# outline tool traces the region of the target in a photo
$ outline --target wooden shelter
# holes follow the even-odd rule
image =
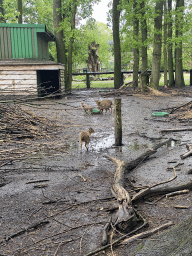
[[[49,60],[48,43],[50,41],[55,41],[55,37],[51,32],[47,30],[45,25],[35,24],[12,24],[0,23],[0,89],[5,92],[12,89],[13,91],[30,93],[36,91],[40,97],[53,93],[57,94],[62,92],[64,89],[64,65]]]

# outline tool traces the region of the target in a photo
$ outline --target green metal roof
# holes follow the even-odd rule
[[[21,24],[15,23],[11,24],[5,23],[0,23],[0,58],[4,58],[8,59],[13,58],[43,58],[48,59],[48,41],[55,41],[55,36],[51,32],[47,30],[45,24]]]
[[[39,32],[45,33],[50,37],[50,41],[54,41],[55,40],[55,36],[48,30],[47,29],[45,24],[27,24],[11,23],[0,23],[0,27],[9,28],[31,28],[36,29],[34,30],[38,33]]]

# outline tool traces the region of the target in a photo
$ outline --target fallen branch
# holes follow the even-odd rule
[[[43,179],[41,180],[34,180],[26,182],[26,184],[37,183],[50,181],[47,179]]]
[[[146,231],[142,233],[135,235],[134,236],[123,241],[121,244],[127,244],[132,242],[138,239],[146,238],[147,237],[153,235],[158,232],[163,230],[171,226],[172,224],[173,226],[173,222],[169,221],[171,222],[169,222],[158,227],[148,231]]]
[[[142,162],[150,156],[157,152],[157,149],[168,143],[173,139],[171,138],[167,140],[156,145],[152,148],[148,150],[140,156],[134,160],[131,161],[127,163],[118,159],[108,156],[105,157],[112,161],[117,165],[117,166],[112,187],[112,192],[115,197],[116,197],[119,204],[119,208],[115,214],[113,215],[114,217],[114,222],[113,224],[115,228],[116,226],[121,230],[127,230],[125,231],[132,229],[136,226],[137,226],[139,220],[138,219],[136,215],[132,205],[132,201],[128,192],[125,190],[124,185],[124,177],[125,173],[129,172],[134,169]],[[150,188],[145,189],[141,193],[145,195],[152,187],[162,184],[161,182],[160,184],[156,184]],[[174,177],[174,178],[170,179],[172,180],[176,177],[176,173]],[[142,196],[140,194],[139,192],[138,196]],[[162,182],[164,183],[168,182],[167,180],[166,182]],[[106,232],[107,229],[103,231]]]
[[[170,114],[174,113],[174,112],[180,108],[184,107],[192,103],[192,101],[189,101],[189,102],[181,105],[172,109],[172,111],[170,111]]]
[[[188,209],[190,207],[188,206],[176,205],[172,206],[177,209]]]
[[[183,194],[189,193],[189,189],[184,189],[186,190],[177,191],[167,194],[166,193],[166,198],[167,198],[178,195]]]
[[[192,180],[190,181],[189,182],[174,186],[170,187],[164,186],[166,187],[156,188],[155,189],[153,188],[145,191],[145,193],[143,193],[140,195],[139,195],[133,199],[132,197],[132,201],[140,200],[140,199],[145,197],[159,195],[166,194],[172,192],[178,191],[186,189],[192,189]]]
[[[175,177],[173,177],[169,180],[158,183],[151,186],[140,191],[135,195],[132,197],[132,201],[137,200],[137,198],[142,198],[142,194],[143,195],[145,196],[147,192],[148,191],[157,186],[170,182],[177,178],[176,171],[175,173],[175,169],[173,166],[174,176]]]
[[[188,131],[192,131],[192,128],[179,128],[175,129],[165,129],[158,131],[162,133],[165,132],[177,132]]]
[[[49,223],[49,221],[41,221],[43,222],[36,223],[26,228],[21,230],[22,231],[18,231],[18,232],[11,235],[5,238],[7,239],[4,240],[9,241],[11,239],[21,235],[25,233],[26,232],[32,231]],[[1,241],[0,243],[4,242],[5,241]]]
[[[188,144],[186,144],[186,147],[188,151],[180,156],[182,158],[180,159],[184,159],[192,155],[192,146]]]
[[[108,248],[114,245],[118,245],[117,244],[128,236],[132,235],[133,234],[144,227],[148,225],[147,221],[144,218],[144,223],[139,227],[132,231],[127,234],[124,235],[114,241],[113,243],[109,244],[106,245],[100,248],[85,255],[83,256],[90,256],[95,254]]]

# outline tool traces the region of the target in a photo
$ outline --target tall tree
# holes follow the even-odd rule
[[[113,20],[113,33],[114,51],[114,88],[116,89],[120,88],[120,87],[122,84],[123,83],[121,73],[121,49],[120,44],[119,27],[120,15],[119,4],[119,0],[113,0]]]
[[[60,23],[62,22],[61,9],[61,0],[53,0],[53,15],[54,19],[53,20],[55,35],[56,39],[57,57],[57,61],[60,63],[65,64],[65,83],[66,85],[67,75],[67,61],[65,45],[63,31],[61,27],[60,29]]]
[[[75,0],[73,0],[73,3],[71,13],[72,11],[71,20],[71,34],[69,43],[68,54],[68,78],[66,82],[67,91],[71,91],[72,83],[72,58],[73,46],[75,35],[74,36],[75,26],[75,20],[77,9],[77,1]]]
[[[0,0],[0,23],[4,23],[5,21],[4,17],[4,13],[3,0]]]
[[[164,3],[164,27],[163,25],[164,30],[163,28],[164,34],[163,33],[164,37],[164,50],[163,48],[164,52],[163,50],[164,54],[164,86],[165,86],[169,85],[166,83],[168,82],[167,79],[167,68],[168,68],[167,64],[168,66],[167,62],[168,64],[167,57],[167,33],[168,35],[167,30],[167,1],[165,0]]]
[[[155,9],[154,28],[154,38],[153,49],[152,66],[151,79],[150,83],[151,87],[156,88],[154,89],[159,89],[160,70],[161,56],[162,37],[162,23],[163,5],[164,0],[157,0],[156,3]]]
[[[133,53],[134,60],[133,67],[133,77],[134,85],[132,86],[138,86],[138,80],[139,62],[139,48],[138,44],[139,38],[139,26],[138,11],[139,5],[136,3],[139,1],[134,0],[133,3],[133,14],[134,12],[133,21],[133,38],[134,42]]]
[[[148,77],[147,72],[148,64],[147,47],[147,26],[146,11],[145,0],[142,0],[141,5],[141,40],[142,44],[141,51],[141,56],[142,60],[141,69],[142,73],[141,77],[142,81],[141,80],[142,88],[142,89],[144,92],[148,84]]]
[[[173,32],[172,23],[173,25],[172,18],[172,0],[168,0],[168,40],[167,38],[168,44],[168,65],[169,81],[169,86],[174,86],[175,82],[174,81],[173,62],[173,49],[172,36]]]
[[[19,11],[18,19],[18,23],[22,23],[22,0],[18,0],[18,13]]]
[[[183,18],[184,4],[184,0],[176,0],[176,7],[175,26],[176,26],[175,33],[176,37],[175,52],[175,86],[180,87],[185,86],[183,73],[182,54],[182,44],[183,26]]]

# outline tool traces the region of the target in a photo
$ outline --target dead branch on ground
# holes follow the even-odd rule
[[[108,156],[105,157],[112,161],[117,165],[117,166],[112,187],[112,192],[118,201],[119,207],[116,213],[112,215],[112,222],[114,227],[117,228],[116,227],[121,230],[131,230],[138,225],[139,220],[134,209],[132,205],[132,201],[128,192],[125,190],[124,185],[124,179],[125,173],[127,173],[136,168],[139,164],[145,160],[150,156],[157,152],[157,148],[158,149],[172,140],[172,138],[169,139],[156,145],[152,148],[148,150],[140,156],[137,158],[129,162],[125,162],[115,158]],[[106,231],[108,231],[108,225],[104,230],[104,237],[106,237]],[[150,190],[148,187],[147,189],[145,189],[146,192]],[[170,179],[172,180],[176,177],[175,173],[174,178]],[[153,187],[157,185],[152,186]]]
[[[184,159],[192,155],[192,146],[188,144],[186,144],[186,147],[188,151],[180,156],[182,158],[180,159]]]

